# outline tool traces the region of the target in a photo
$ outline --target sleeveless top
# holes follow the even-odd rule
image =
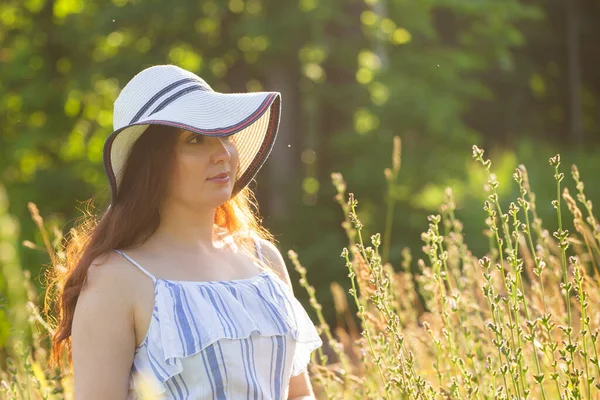
[[[149,399],[251,399],[277,400],[287,399],[290,377],[305,372],[312,351],[321,346],[322,342],[313,323],[286,283],[268,270],[246,279],[215,281],[176,281],[157,278],[121,250],[115,250],[153,280],[155,288],[153,313],[146,337],[136,349],[131,370],[128,400]],[[263,260],[259,242],[255,240],[259,260]]]

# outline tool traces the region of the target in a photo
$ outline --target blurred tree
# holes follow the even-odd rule
[[[571,139],[579,145],[581,145],[583,140],[582,134],[581,117],[581,84],[580,51],[579,16],[579,0],[572,0],[565,2],[567,55],[568,97],[569,104],[570,126],[569,132]]]
[[[524,45],[513,49],[513,62],[503,69],[493,68],[481,74],[494,94],[493,99],[479,101],[471,105],[467,118],[468,124],[483,133],[488,144],[500,144],[511,147],[524,136],[566,145],[584,145],[598,142],[600,127],[600,54],[597,50],[600,27],[597,22],[600,18],[600,3],[595,0],[579,0],[574,3],[554,0],[536,0],[522,2],[534,6],[543,12],[544,18],[517,24],[524,40]],[[567,11],[576,5],[578,9],[574,14]],[[571,133],[580,130],[579,139]],[[568,25],[574,18],[578,20]]]

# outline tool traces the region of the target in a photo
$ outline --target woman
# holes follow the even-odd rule
[[[111,187],[111,204],[98,222],[91,220],[73,232],[67,250],[67,267],[62,275],[57,272],[59,324],[53,339],[53,362],[59,365],[62,346],[66,345],[73,370],[76,400],[153,398],[170,399],[314,399],[306,368],[312,351],[323,344],[303,307],[293,296],[290,279],[283,258],[251,209],[251,191],[247,186],[263,164],[273,145],[279,124],[280,94],[273,92],[225,94],[214,92],[200,77],[170,64],[144,69],[125,86],[114,104],[114,131],[105,142],[104,163]]]

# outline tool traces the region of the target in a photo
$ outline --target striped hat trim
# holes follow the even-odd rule
[[[193,87],[188,87],[181,90],[170,96],[158,105],[149,115],[150,116],[160,111],[175,100],[188,93],[195,91],[202,90],[200,91],[205,91],[206,89],[200,86],[191,86]]]
[[[133,124],[138,121],[151,106],[161,97],[170,91],[177,87],[189,82],[196,82],[200,83],[199,79],[191,78],[185,78],[172,83],[158,92],[150,99],[146,102],[130,122],[128,125]]]
[[[273,136],[276,134],[276,128],[278,124],[280,111],[280,97],[276,97],[271,107],[271,111],[269,117],[269,124],[262,144],[252,163],[248,167],[242,176],[237,181],[232,192],[232,197],[245,187],[255,175],[260,167],[264,163],[273,147],[275,141]]]

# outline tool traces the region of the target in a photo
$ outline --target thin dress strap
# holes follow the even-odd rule
[[[148,276],[154,281],[156,281],[156,278],[150,273],[145,269],[138,263],[129,256],[122,251],[120,250],[113,250],[116,252],[120,254],[137,267],[144,273]]]
[[[254,235],[254,240],[256,248],[257,254],[258,257],[261,262],[264,262],[261,250],[261,246],[259,241],[257,237],[255,236]]]

